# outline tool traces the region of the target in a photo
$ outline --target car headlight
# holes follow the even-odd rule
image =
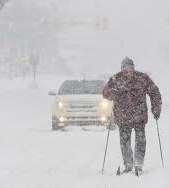
[[[101,119],[102,122],[104,122],[108,119],[104,116],[102,116]]]
[[[63,108],[64,104],[61,102],[58,103],[59,108]]]
[[[101,101],[101,106],[103,109],[107,109],[108,107],[108,101],[103,101],[102,103]]]
[[[65,118],[64,117],[60,117],[59,120],[62,124],[65,120]]]

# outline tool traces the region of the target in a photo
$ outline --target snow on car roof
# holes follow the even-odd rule
[[[61,86],[58,93],[60,95],[65,95],[82,94],[101,94],[102,92],[103,87],[104,85],[104,81],[102,80],[80,80],[82,81],[76,80],[66,80]]]

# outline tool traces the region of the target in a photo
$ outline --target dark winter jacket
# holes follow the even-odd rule
[[[144,126],[147,123],[148,119],[147,107],[146,98],[146,94],[148,94],[150,98],[151,104],[151,109],[154,116],[157,120],[160,117],[162,100],[161,102],[161,95],[158,88],[154,83],[149,77],[148,75],[140,72],[136,71],[133,72],[132,77],[129,77],[125,71],[122,71],[113,76],[108,82],[105,86],[103,90],[103,97],[109,100],[113,100],[114,106],[113,108],[114,116],[115,123],[120,126],[120,125],[135,126],[135,124],[140,124]]]

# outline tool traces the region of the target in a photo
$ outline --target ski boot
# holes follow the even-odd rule
[[[143,173],[142,168],[143,167],[137,166],[135,166],[135,175],[139,177],[141,174],[142,176],[142,171]]]
[[[124,171],[123,169],[123,173],[128,173],[132,171],[132,166],[127,166],[126,164]]]

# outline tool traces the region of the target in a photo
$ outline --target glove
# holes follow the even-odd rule
[[[154,119],[157,120],[159,119],[160,115],[160,114],[156,112],[152,113],[154,114]]]
[[[157,107],[152,107],[152,109],[151,109],[154,116],[154,119],[157,120],[159,119],[161,110]]]

